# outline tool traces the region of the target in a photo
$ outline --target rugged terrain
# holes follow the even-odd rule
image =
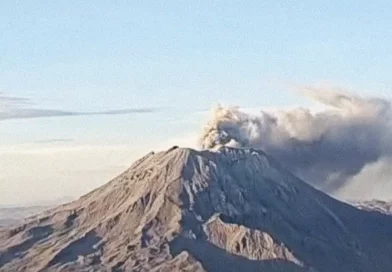
[[[223,148],[213,151],[198,151],[173,147],[168,151],[149,154],[133,164],[129,169],[105,185],[73,202],[63,205],[31,218],[25,223],[12,228],[0,231],[0,271],[268,271],[345,271],[392,271],[392,217],[379,212],[362,210],[338,201],[311,187],[285,170],[274,160],[259,150]]]

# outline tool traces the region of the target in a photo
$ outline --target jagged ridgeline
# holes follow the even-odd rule
[[[105,185],[73,202],[31,218],[24,224],[0,231],[0,271],[324,271],[363,271],[392,271],[392,217],[378,212],[361,210],[340,202],[318,191],[285,170],[274,160],[261,151],[249,149],[236,149],[224,147],[214,151],[198,151],[176,147],[164,152],[151,153],[136,162],[126,171]]]

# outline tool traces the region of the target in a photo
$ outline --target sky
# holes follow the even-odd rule
[[[333,86],[345,89],[360,95],[390,99],[392,95],[390,69],[392,61],[392,20],[390,14],[392,2],[386,1],[255,1],[34,1],[6,1],[0,2],[0,205],[20,205],[50,201],[66,196],[76,197],[102,184],[129,166],[132,161],[153,149],[165,149],[174,144],[193,146],[210,108],[218,104],[235,105],[251,110],[269,107],[318,107],[310,101],[296,95],[295,86]]]

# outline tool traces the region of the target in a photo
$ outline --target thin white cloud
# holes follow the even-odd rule
[[[54,117],[77,116],[100,115],[114,115],[127,114],[146,113],[150,113],[158,110],[155,108],[134,108],[114,110],[104,111],[85,112],[73,111],[62,110],[56,109],[45,109],[41,108],[33,107],[30,99],[26,98],[9,96],[0,93],[0,121],[4,120],[15,119],[28,119],[35,118]]]
[[[60,143],[69,143],[74,141],[74,139],[58,138],[50,138],[52,139],[49,139],[37,140],[32,143],[42,144],[43,143],[47,144]]]
[[[31,100],[27,98],[17,97],[6,95],[4,93],[0,92],[0,108],[10,106],[17,107],[23,105],[30,104],[31,102]]]

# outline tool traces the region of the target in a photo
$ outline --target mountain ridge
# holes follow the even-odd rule
[[[338,201],[313,188],[284,169],[276,161],[260,150],[223,147],[213,151],[209,150],[198,151],[191,149],[174,147],[166,151],[148,154],[132,164],[130,168],[106,184],[75,201],[31,218],[28,223],[0,232],[0,271],[137,271],[237,271],[242,268],[248,271],[385,271],[392,266],[392,217],[375,212],[359,210],[349,205]]]

